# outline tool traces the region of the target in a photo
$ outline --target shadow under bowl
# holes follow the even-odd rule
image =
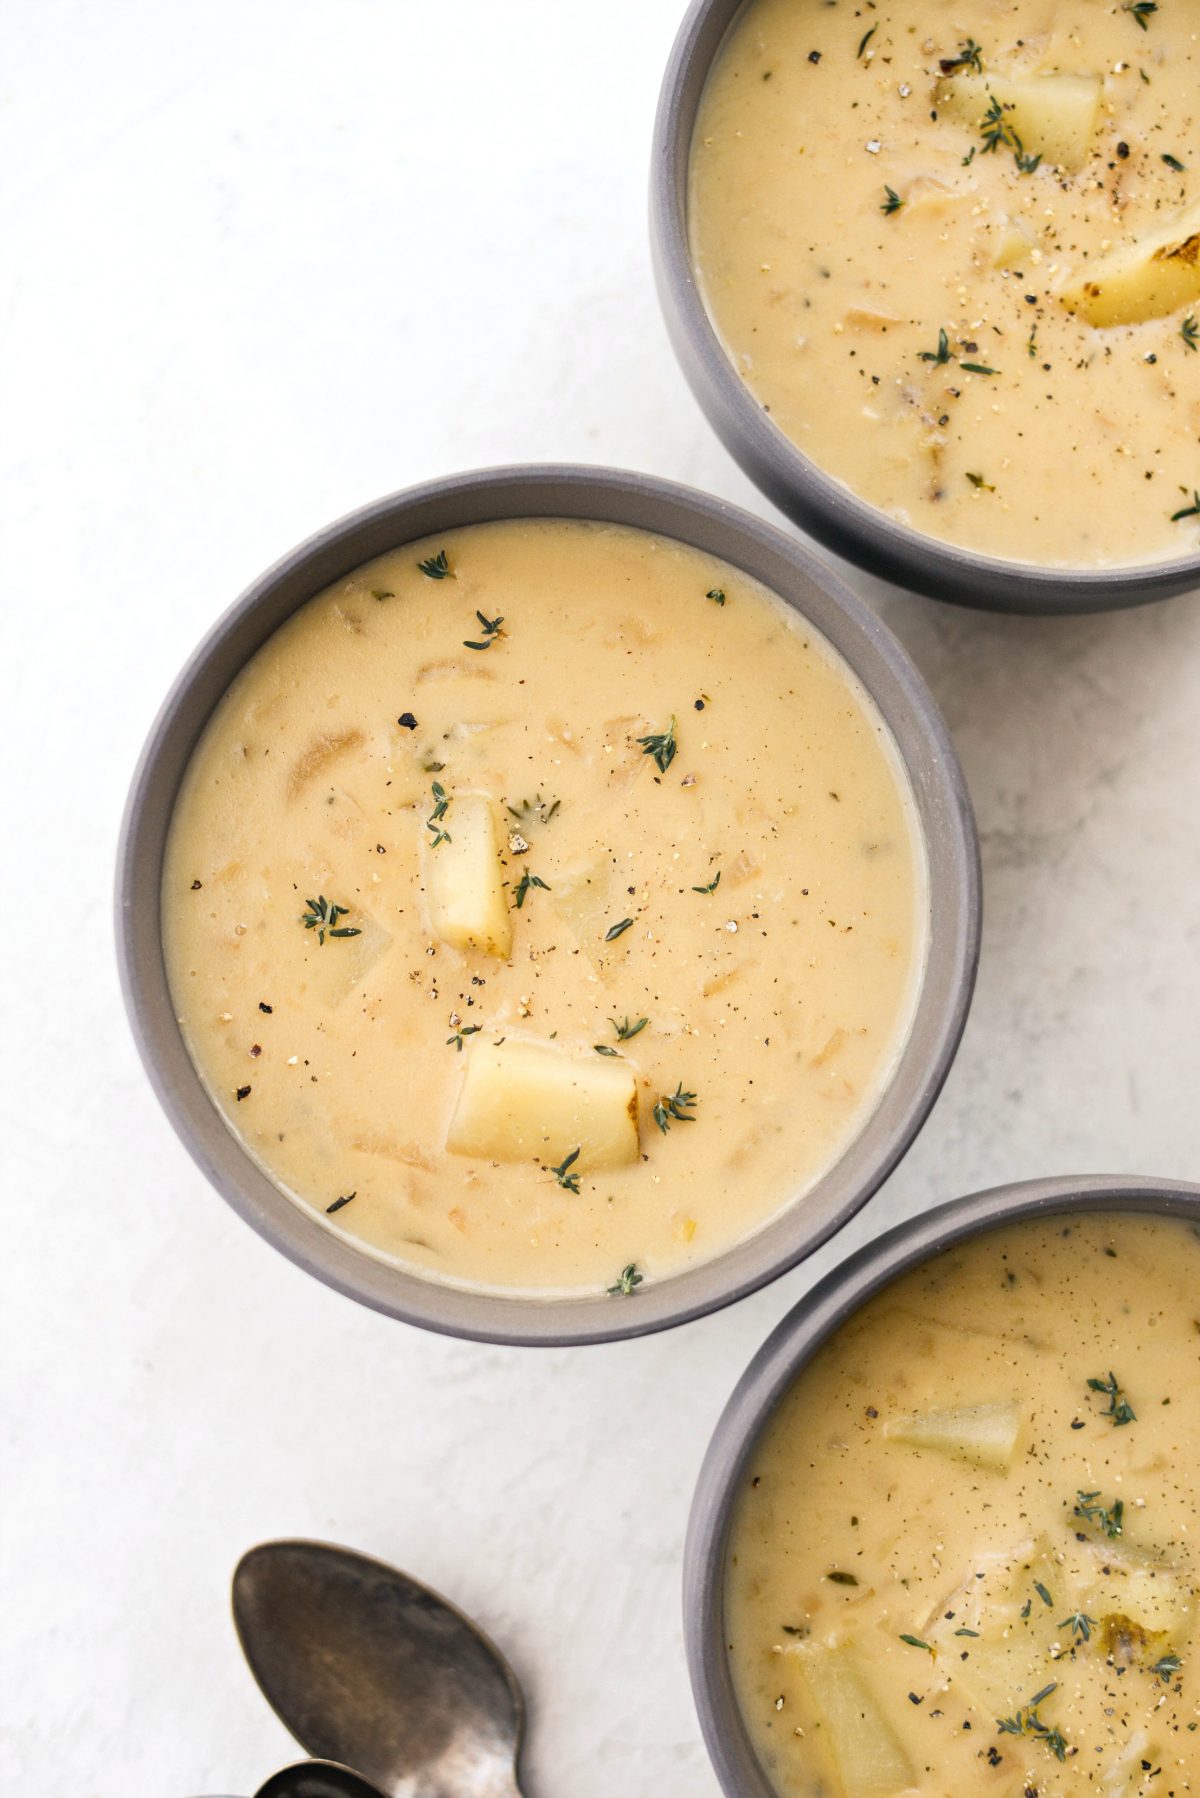
[[[697,1318],[755,1290],[795,1265],[841,1227],[871,1196],[909,1148],[944,1082],[965,1024],[978,956],[981,905],[977,842],[962,773],[933,698],[893,636],[863,602],[790,536],[714,498],[644,475],[585,467],[529,466],[453,475],[383,499],[329,526],[283,558],[252,585],[212,629],[180,674],[151,729],[133,780],[118,848],[116,892],[117,955],[128,1013],[148,1077],[177,1133],[211,1184],[259,1234],[303,1268],[345,1294],[389,1315],[442,1333],[501,1343],[558,1345],[599,1342],[644,1334]],[[213,1104],[189,1055],[177,1020],[164,962],[162,904],[164,855],[174,806],[189,760],[215,708],[244,665],[287,618],[321,590],[377,555],[423,537],[489,521],[524,518],[587,519],[638,528],[697,547],[759,580],[818,629],[862,683],[892,734],[912,791],[929,869],[928,949],[910,1033],[878,1104],[839,1159],[811,1188],[752,1235],[706,1262],[615,1301],[604,1295],[534,1299],[438,1281],[371,1254],[287,1194],[254,1161]]]
[[[725,1628],[725,1572],[730,1539],[745,1472],[782,1398],[819,1349],[883,1288],[950,1247],[998,1228],[1038,1217],[1114,1211],[1159,1215],[1200,1224],[1200,1186],[1153,1179],[1092,1176],[1031,1180],[989,1190],[950,1202],[898,1225],[850,1256],[817,1284],[775,1328],[742,1375],[719,1420],[702,1465],[689,1517],[683,1571],[685,1643],[692,1687],[707,1748],[726,1798],[779,1798],[754,1751],[734,1689]]]
[[[1029,614],[1073,614],[1124,608],[1156,601],[1200,586],[1200,551],[1168,561],[1100,568],[1045,566],[984,555],[926,535],[887,516],[805,456],[774,422],[737,372],[706,309],[691,256],[688,234],[688,170],[694,127],[705,84],[743,0],[694,0],[676,38],[663,80],[654,131],[650,191],[651,243],[657,288],[670,340],[694,395],[719,438],[752,481],[786,515],[823,544],[867,571],[918,593],[970,607]]]

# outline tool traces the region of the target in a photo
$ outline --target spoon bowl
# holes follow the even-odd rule
[[[517,1680],[498,1650],[467,1617],[429,1588],[378,1561],[340,1547],[308,1541],[277,1541],[251,1549],[236,1568],[233,1583],[234,1620],[246,1659],[271,1707],[308,1753],[339,1768],[353,1765],[388,1798],[521,1798],[517,1769],[525,1711]],[[258,1798],[326,1798],[326,1788],[267,1786]],[[362,1798],[355,1786],[329,1787],[329,1798]]]
[[[384,1798],[378,1787],[347,1767],[331,1761],[310,1760],[287,1767],[272,1775],[258,1790],[255,1798]]]

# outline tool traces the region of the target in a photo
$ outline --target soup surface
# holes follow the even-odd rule
[[[781,430],[818,464],[895,520],[980,552],[1050,565],[1102,566],[1180,557],[1200,546],[1200,4],[1171,0],[1150,6],[1106,0],[748,0],[713,68],[698,115],[690,167],[690,242],[706,304],[735,366]]]
[[[827,1343],[789,1390],[750,1463],[731,1538],[726,1624],[739,1699],[760,1760],[779,1794],[857,1798],[1067,1795],[1197,1794],[1200,1779],[1200,1229],[1161,1218],[1092,1214],[1015,1225],[948,1252],[883,1291]]]
[[[176,807],[164,872],[167,971],[190,1052],[230,1127],[285,1189],[365,1245],[436,1277],[528,1291],[616,1290],[615,1297],[713,1254],[758,1226],[835,1161],[876,1101],[906,1036],[923,959],[927,913],[923,853],[910,794],[883,722],[839,658],[791,609],[727,565],[651,534],[569,520],[480,525],[385,555],[313,599],[265,644],[218,707],[196,751]]]

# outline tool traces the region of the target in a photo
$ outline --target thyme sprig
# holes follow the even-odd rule
[[[581,1147],[575,1147],[558,1166],[550,1169],[559,1185],[568,1191],[576,1194],[580,1192],[579,1176],[568,1171],[577,1160],[581,1152]]]
[[[1182,1662],[1179,1656],[1173,1653],[1164,1654],[1150,1669],[1165,1685],[1169,1685],[1173,1677],[1181,1668]]]
[[[1089,1641],[1092,1629],[1098,1627],[1097,1620],[1081,1612],[1076,1612],[1059,1622],[1058,1628],[1070,1629],[1073,1636],[1085,1643]]]
[[[502,633],[501,628],[504,622],[503,616],[499,616],[494,619],[489,619],[480,611],[476,609],[476,615],[483,629],[484,637],[481,641],[463,640],[464,646],[475,651],[488,650]]]
[[[673,715],[666,731],[645,736],[637,739],[643,753],[652,757],[663,775],[667,772],[677,752],[677,744],[675,734],[676,720]]]
[[[665,1134],[669,1131],[673,1122],[678,1121],[686,1122],[695,1121],[694,1110],[697,1103],[697,1095],[683,1090],[680,1082],[674,1094],[661,1096],[654,1106],[652,1115],[660,1131]]]
[[[1189,315],[1181,322],[1180,333],[1187,348],[1192,351],[1200,351],[1200,323],[1194,315]]]
[[[1090,1522],[1098,1524],[1106,1536],[1115,1539],[1123,1534],[1124,1500],[1116,1499],[1110,1509],[1102,1506],[1095,1502],[1100,1496],[1099,1490],[1086,1492],[1081,1490],[1077,1492],[1077,1502],[1073,1509],[1074,1515]]]
[[[997,1719],[999,1732],[1037,1739],[1060,1761],[1066,1761],[1067,1741],[1060,1731],[1048,1725],[1040,1718],[1038,1706],[1057,1689],[1057,1682],[1052,1682],[1036,1694],[1027,1706],[1018,1709],[1014,1716]]]
[[[446,1041],[446,1046],[454,1045],[457,1052],[461,1052],[464,1046],[464,1040],[469,1035],[479,1033],[482,1027],[475,1025],[459,1025],[454,1030],[453,1034]]]
[[[338,926],[337,919],[348,915],[349,908],[328,902],[321,894],[317,899],[306,899],[307,910],[300,918],[307,929],[317,929],[319,945],[323,945],[326,935],[336,938],[354,937],[362,933],[358,927]]]
[[[1123,1390],[1111,1369],[1106,1379],[1088,1378],[1087,1385],[1089,1389],[1109,1397],[1109,1404],[1105,1415],[1112,1417],[1115,1427],[1126,1425],[1136,1420],[1136,1413],[1124,1395]]]
[[[637,1269],[636,1263],[629,1263],[622,1271],[618,1279],[617,1283],[607,1289],[608,1295],[613,1296],[632,1296],[637,1286],[643,1283],[643,1276]]]
[[[989,107],[979,127],[983,136],[982,153],[990,154],[1004,146],[1012,150],[1018,171],[1023,174],[1033,174],[1039,168],[1042,158],[1041,153],[1031,156],[1024,152],[1022,139],[1004,116],[1004,109],[999,100],[992,96]]]
[[[1193,504],[1182,509],[1171,515],[1171,522],[1176,522],[1192,516],[1200,516],[1200,491],[1193,491]]]
[[[515,891],[514,904],[514,909],[521,909],[530,890],[534,888],[550,891],[548,883],[531,873],[528,868],[523,868],[521,879]]]
[[[647,1017],[642,1017],[632,1023],[627,1016],[620,1024],[615,1018],[609,1018],[619,1041],[625,1041],[634,1037],[646,1027],[649,1021]]]
[[[903,207],[905,201],[889,186],[885,184],[885,200],[880,209],[886,215],[893,215]]]
[[[942,327],[939,331],[938,344],[936,352],[925,351],[919,352],[919,359],[939,366],[949,363],[953,358],[946,330]]]
[[[982,73],[982,49],[973,38],[969,38],[960,44],[958,54],[951,58],[939,59],[940,72],[948,76],[961,69],[972,68],[978,73]]]
[[[425,827],[433,833],[431,848],[436,848],[444,842],[453,841],[448,832],[441,828],[441,820],[446,816],[450,800],[440,782],[434,781],[432,785],[433,809]]]
[[[1150,17],[1159,10],[1157,0],[1133,0],[1132,4],[1127,5],[1122,8],[1131,14],[1140,28],[1144,31],[1148,31]]]
[[[713,894],[719,885],[721,877],[721,871],[719,870],[711,881],[706,885],[694,885],[691,890],[696,893],[704,895]]]
[[[418,569],[428,578],[440,581],[449,578],[456,578],[454,571],[451,567],[445,550],[441,549],[433,557],[417,562]]]

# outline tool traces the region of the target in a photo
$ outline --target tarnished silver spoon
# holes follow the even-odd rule
[[[378,1788],[349,1768],[333,1762],[309,1760],[283,1769],[272,1775],[258,1790],[254,1798],[385,1798]]]
[[[378,1561],[339,1547],[304,1540],[260,1544],[242,1559],[232,1581],[234,1619],[245,1656],[269,1704],[310,1755],[356,1769],[388,1798],[522,1798],[517,1772],[525,1711],[517,1680],[498,1650],[468,1618],[430,1589]],[[292,1787],[266,1787],[258,1798],[293,1798]],[[306,1788],[296,1787],[294,1798],[309,1798]],[[345,1798],[360,1798],[349,1786]]]

